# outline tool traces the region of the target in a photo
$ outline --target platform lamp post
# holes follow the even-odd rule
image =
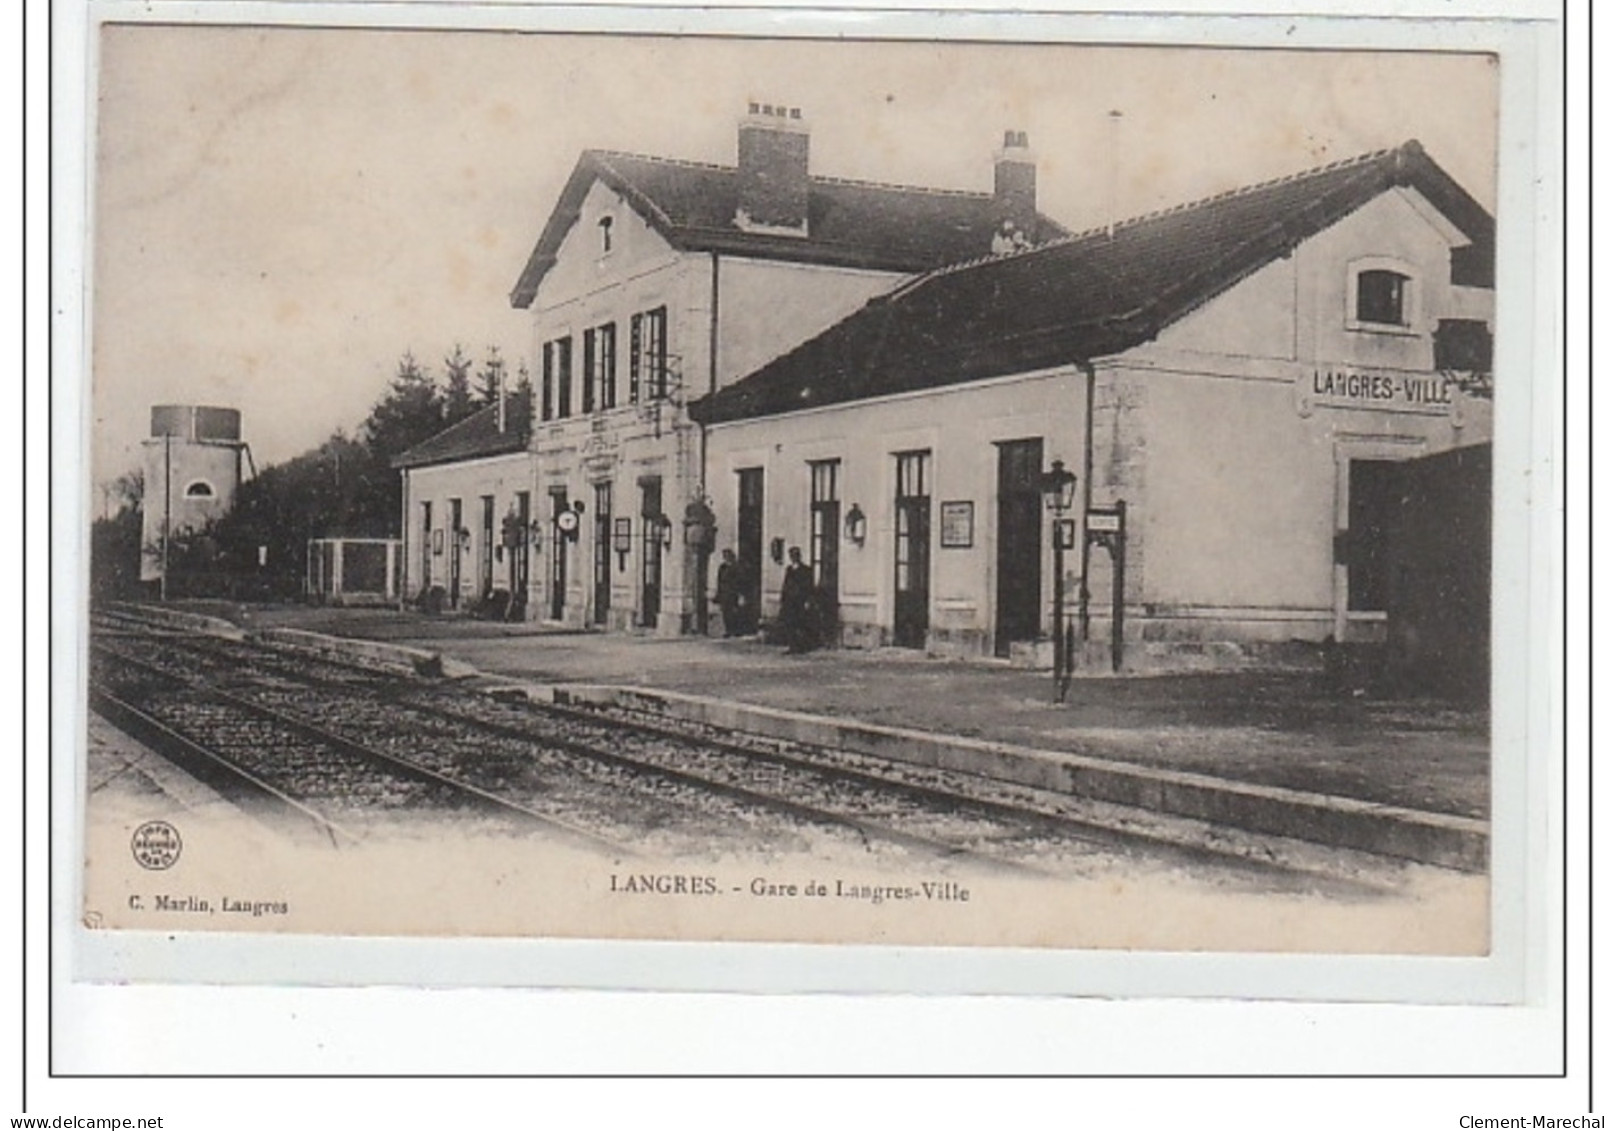
[[[1053,514],[1052,527],[1054,554],[1054,598],[1052,630],[1054,646],[1054,702],[1063,703],[1069,683],[1072,645],[1065,623],[1065,577],[1064,552],[1076,545],[1074,520],[1065,516],[1072,506],[1077,478],[1076,474],[1066,469],[1063,461],[1056,459],[1041,478],[1040,485],[1046,508]]]

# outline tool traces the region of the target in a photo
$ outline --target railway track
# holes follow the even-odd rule
[[[294,827],[311,828],[334,843],[355,842],[382,828],[394,829],[403,817],[425,814],[472,822],[493,831],[539,831],[619,855],[633,855],[630,846],[426,766],[238,694],[145,662],[104,642],[96,645],[90,703],[98,712],[253,810],[295,817]]]
[[[811,851],[828,837],[856,850],[923,859],[949,859],[1006,871],[1081,875],[1099,857],[1175,858],[1188,865],[1207,863],[1270,874],[1319,870],[1181,838],[1176,844],[1149,827],[1131,828],[1093,803],[955,772],[893,763],[849,752],[805,747],[678,722],[560,704],[520,703],[323,657],[316,659],[251,643],[199,635],[142,637],[132,618],[119,619],[115,636],[97,638],[96,655],[215,696],[223,695],[326,742],[364,747],[373,761],[390,759],[437,783],[452,783],[485,798],[495,798],[626,852],[711,855],[715,850]],[[436,804],[415,798],[401,808]]]

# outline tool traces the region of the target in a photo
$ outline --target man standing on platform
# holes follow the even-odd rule
[[[789,653],[807,652],[814,644],[814,589],[811,570],[802,560],[800,547],[792,546],[789,550],[789,560],[781,587],[780,610],[780,625]]]

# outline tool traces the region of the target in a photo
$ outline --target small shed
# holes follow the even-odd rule
[[[396,604],[399,599],[399,566],[401,559],[401,540],[389,538],[327,538],[309,540],[306,565],[305,595],[312,600],[337,605],[377,605]]]

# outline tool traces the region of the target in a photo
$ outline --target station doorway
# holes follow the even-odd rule
[[[895,507],[896,525],[893,643],[898,647],[921,648],[925,647],[929,624],[930,542],[931,502],[929,479],[930,451],[898,453]]]
[[[1039,633],[1042,590],[1041,489],[1043,442],[1041,438],[999,442],[997,543],[996,548],[996,629],[994,639],[995,655],[1008,657],[1013,643],[1034,641]]]
[[[737,509],[737,564],[739,575],[737,584],[745,611],[745,623],[741,628],[741,634],[756,632],[758,613],[761,607],[763,549],[764,469],[748,468],[737,471],[738,504]]]

